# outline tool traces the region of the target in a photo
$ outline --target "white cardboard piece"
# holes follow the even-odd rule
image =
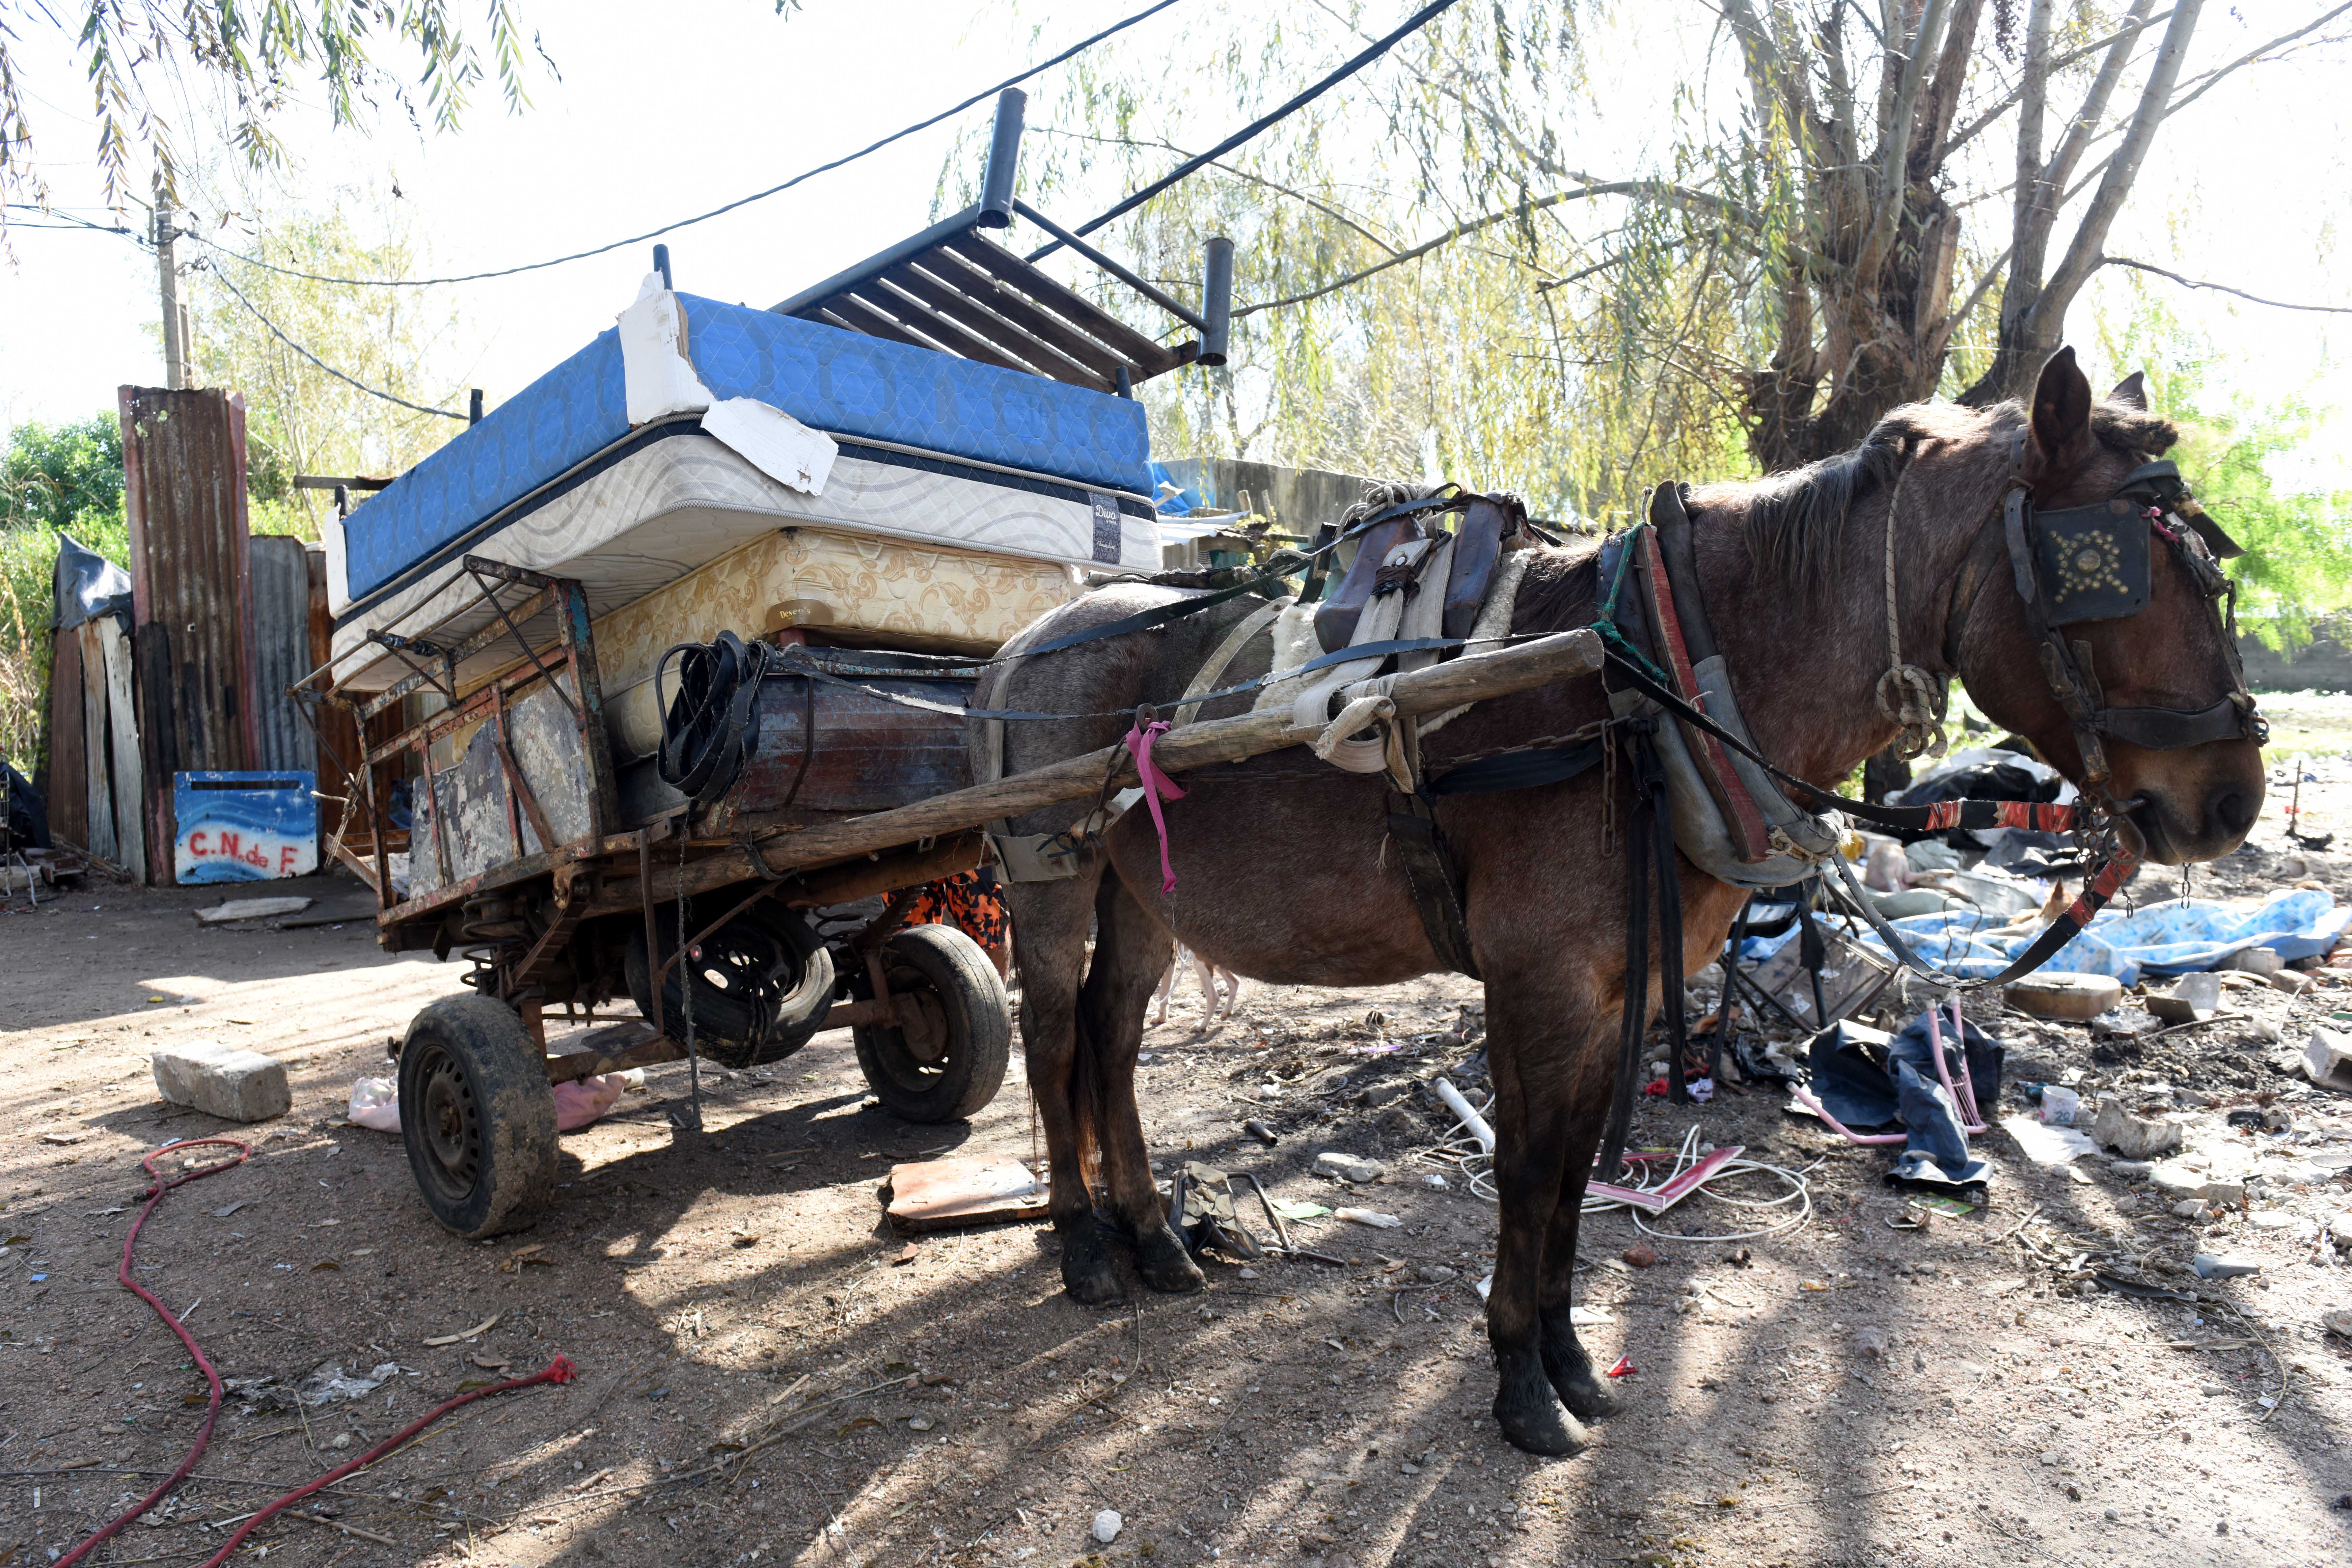
[[[828,435],[806,426],[784,411],[758,399],[740,397],[712,403],[702,415],[701,428],[782,485],[813,495],[822,495],[839,447]]]
[[[705,410],[713,404],[712,395],[697,374],[688,353],[686,316],[676,294],[663,287],[658,273],[647,274],[637,299],[616,318],[624,363],[626,416],[633,427],[674,414]]]

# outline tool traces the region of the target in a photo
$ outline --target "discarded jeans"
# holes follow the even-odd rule
[[[1811,1091],[1827,1112],[1853,1132],[1902,1131],[1906,1146],[1887,1179],[1952,1189],[1986,1182],[1990,1167],[1969,1152],[1968,1126],[1982,1126],[1984,1113],[1996,1100],[2006,1052],[2000,1043],[1969,1022],[1955,1029],[1949,1014],[1937,1021],[1925,1012],[1891,1038],[1844,1023],[1814,1036],[1810,1051]],[[1957,1091],[1965,1082],[1979,1101],[1966,1112],[1942,1081],[1948,1073]],[[1936,1069],[1934,1036],[1939,1032],[1945,1058],[1944,1075]]]

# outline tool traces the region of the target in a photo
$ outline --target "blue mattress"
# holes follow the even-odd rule
[[[715,398],[759,398],[835,437],[887,442],[1098,488],[1148,496],[1151,490],[1145,416],[1139,402],[786,316],[682,294],[691,361]],[[618,331],[609,330],[356,509],[344,524],[347,593],[356,602],[382,589],[538,489],[629,437]]]

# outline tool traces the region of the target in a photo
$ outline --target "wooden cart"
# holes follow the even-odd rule
[[[966,783],[961,719],[872,692],[963,699],[976,669],[892,664],[889,654],[805,648],[795,658],[857,681],[772,676],[757,695],[773,728],[725,796],[693,808],[639,766],[615,775],[586,602],[577,584],[471,556],[464,566],[480,593],[452,637],[377,636],[411,672],[381,691],[345,691],[321,673],[297,689],[328,744],[357,734],[331,850],[377,890],[382,945],[465,957],[472,994],[436,1001],[415,1018],[397,1053],[404,1138],[422,1194],[436,1217],[457,1235],[483,1237],[523,1225],[551,1194],[557,1161],[553,1083],[697,1055],[736,1068],[780,1060],[823,1029],[850,1026],[866,1079],[888,1109],[919,1122],[966,1119],[992,1100],[1007,1068],[1012,1029],[1004,990],[992,962],[960,930],[902,922],[922,885],[980,866],[988,852],[982,825],[1133,781],[1125,751],[1116,747],[976,787]],[[1399,678],[1392,699],[1401,714],[1431,712],[1597,669],[1598,642],[1581,630],[1452,661]],[[1161,738],[1155,759],[1171,772],[1301,744],[1286,709],[1185,726]],[[614,1048],[546,1053],[550,1013],[587,1017],[623,995],[635,1001],[642,1026]],[[406,699],[432,695],[440,710],[395,731],[383,724]],[[881,909],[848,923],[825,913],[879,898]]]

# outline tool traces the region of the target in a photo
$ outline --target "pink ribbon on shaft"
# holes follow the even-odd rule
[[[1157,767],[1150,755],[1153,742],[1171,728],[1167,722],[1155,721],[1148,725],[1138,723],[1123,740],[1134,761],[1159,839],[1163,877],[1162,895],[1172,892],[1176,880],[1170,857],[1169,842],[1160,801],[1183,798],[1186,792]]]

